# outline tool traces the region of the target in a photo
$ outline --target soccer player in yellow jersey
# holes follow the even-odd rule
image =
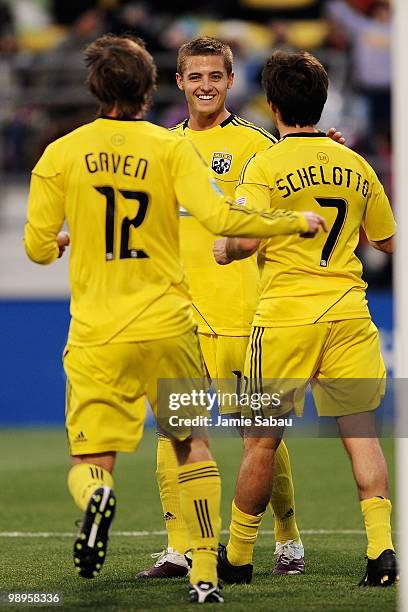
[[[256,256],[235,263],[227,268],[218,266],[212,255],[213,235],[186,210],[181,200],[180,239],[181,254],[191,290],[201,349],[207,371],[213,380],[242,377],[251,324],[259,297],[259,276]],[[228,45],[214,38],[203,37],[184,44],[179,50],[177,70],[177,85],[185,94],[190,117],[171,130],[192,141],[212,171],[214,178],[225,193],[233,196],[242,167],[253,154],[269,147],[277,141],[271,134],[228,111],[226,107],[226,96],[234,81],[232,52]],[[142,578],[163,578],[185,576],[189,569],[184,553],[190,548],[187,530],[182,517],[177,480],[177,462],[169,439],[158,435],[157,478],[168,537],[167,547],[153,566],[137,575]],[[275,519],[275,538],[276,542],[275,573],[304,573],[304,551],[296,522],[293,485],[288,450],[282,441],[275,458],[275,485],[272,493],[271,506]]]
[[[268,412],[278,417],[292,410],[302,411],[304,387],[295,381],[313,381],[312,387],[318,415],[335,417],[346,449],[350,457],[359,495],[367,536],[367,571],[359,586],[389,586],[396,580],[397,570],[390,523],[391,506],[386,463],[375,432],[373,412],[379,405],[385,386],[385,369],[380,350],[379,335],[368,310],[361,264],[354,253],[359,241],[360,226],[364,228],[372,247],[392,253],[395,223],[389,202],[374,171],[361,156],[333,142],[315,128],[327,97],[328,77],[320,62],[307,53],[288,53],[277,51],[266,63],[263,73],[263,83],[273,118],[282,138],[277,145],[255,155],[243,169],[235,195],[245,205],[298,210],[307,207],[324,214],[330,231],[308,242],[295,237],[275,237],[267,241],[263,251],[264,260],[261,294],[252,326],[252,339],[247,352],[245,371],[255,389],[257,385],[270,392],[277,381],[285,392],[280,408]],[[252,553],[257,531],[270,497],[273,459],[282,434],[277,428],[264,437],[259,437],[254,426],[245,437],[244,452],[235,493],[228,546],[219,548],[219,576],[229,582],[239,582],[252,575]],[[220,239],[215,245],[215,257],[222,265],[254,252],[260,241],[243,242],[239,239]]]
[[[179,253],[178,200],[213,233],[269,236],[279,232],[316,232],[324,223],[322,217],[313,213],[260,212],[239,207],[214,184],[202,160],[189,140],[143,120],[155,84],[156,68],[142,41],[107,35],[95,41],[85,50],[89,88],[100,104],[100,117],[50,144],[32,172],[25,239],[27,255],[40,264],[52,263],[68,244],[68,236],[60,231],[66,219],[70,232],[71,323],[63,362],[67,376],[66,423],[72,466],[68,476],[68,490],[85,515],[74,545],[74,562],[80,576],[90,578],[97,576],[105,559],[109,530],[116,507],[112,475],[117,451],[134,451],[142,434],[145,412],[139,399],[146,396],[156,412],[158,378],[194,379],[202,376],[201,360],[188,288]],[[221,603],[216,574],[216,553],[220,528],[220,478],[206,439],[193,437],[184,429],[172,441],[177,456],[180,497],[191,544],[193,564],[190,579],[190,601]]]

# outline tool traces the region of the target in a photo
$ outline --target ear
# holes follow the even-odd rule
[[[235,76],[234,72],[230,72],[232,73],[228,76],[227,87],[227,89],[231,89],[232,86],[234,81]]]
[[[277,118],[281,120],[281,115],[279,110],[277,106],[273,103],[269,101],[268,104],[269,107],[273,117],[273,119]]]
[[[178,73],[176,73],[176,79],[177,85],[180,90],[184,91],[184,85],[183,78],[182,74]]]

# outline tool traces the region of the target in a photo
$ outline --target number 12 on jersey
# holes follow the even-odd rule
[[[137,228],[141,226],[146,216],[149,204],[149,197],[147,193],[139,191],[132,191],[119,189],[118,192],[125,199],[138,201],[139,206],[137,212],[134,218],[130,219],[126,216],[122,222],[121,229],[120,252],[120,259],[126,259],[130,258],[134,259],[147,258],[150,256],[142,249],[133,249],[129,248],[129,236],[131,227]],[[114,249],[115,237],[115,220],[116,198],[115,188],[108,186],[95,186],[94,188],[105,197],[106,203],[106,220],[105,225],[106,247],[106,260],[109,261],[115,259]]]

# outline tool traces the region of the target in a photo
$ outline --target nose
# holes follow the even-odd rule
[[[201,84],[201,88],[204,93],[210,92],[212,89],[212,85],[210,82],[210,81],[209,77],[203,77]]]

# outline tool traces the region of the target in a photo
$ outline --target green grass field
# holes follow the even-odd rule
[[[148,431],[138,453],[119,457],[115,479],[118,507],[107,559],[100,577],[93,581],[80,580],[74,571],[71,552],[75,520],[80,517],[65,487],[68,463],[64,430],[3,430],[0,434],[0,590],[62,592],[64,599],[63,610],[121,611],[165,609],[171,612],[190,606],[186,601],[187,581],[141,581],[133,579],[134,573],[151,565],[150,553],[157,551],[165,544],[161,515],[161,510],[155,480],[155,437]],[[302,530],[306,553],[306,576],[276,577],[272,575],[274,546],[271,516],[266,516],[256,549],[254,579],[250,586],[226,586],[223,590],[226,611],[268,611],[303,612],[314,610],[329,612],[396,611],[396,588],[360,590],[356,585],[364,571],[365,540],[360,512],[349,464],[339,440],[293,439],[289,443],[296,490],[298,523]],[[230,507],[240,454],[240,440],[216,439],[212,445],[223,475],[223,528],[228,528]],[[383,445],[393,474],[393,451],[391,441],[386,439]],[[6,532],[16,532],[14,537],[6,537]]]

